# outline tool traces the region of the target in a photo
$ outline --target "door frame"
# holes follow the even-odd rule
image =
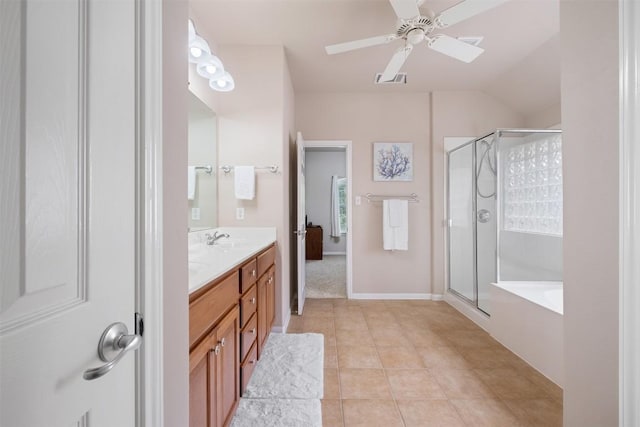
[[[164,426],[164,406],[163,321],[164,317],[163,302],[163,182],[162,178],[163,168],[163,46],[163,2],[144,0],[136,3],[136,26],[137,74],[136,78],[137,168],[137,191],[136,195],[137,215],[137,249],[136,311],[143,313],[145,322],[144,343],[136,357],[136,426]]]
[[[640,316],[636,312],[640,305],[640,291],[637,286],[640,281],[640,267],[637,262],[640,252],[640,176],[640,91],[638,87],[640,70],[637,65],[640,60],[640,31],[636,24],[640,19],[640,5],[633,1],[620,1],[619,6],[619,38],[620,42],[619,75],[620,80],[619,167],[619,249],[620,253],[619,280],[619,426],[636,425],[640,424],[640,411],[637,406],[640,401],[640,325]]]
[[[353,266],[352,247],[353,238],[352,213],[353,209],[352,190],[352,141],[348,140],[305,140],[304,148],[319,148],[337,148],[345,150],[346,161],[347,195],[347,217],[346,268],[346,287],[347,299],[351,299],[353,291],[352,288]]]

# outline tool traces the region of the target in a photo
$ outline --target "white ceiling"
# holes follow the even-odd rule
[[[402,70],[408,73],[407,85],[400,86],[377,86],[373,84],[374,74],[383,71],[392,54],[403,43],[397,40],[388,44],[330,56],[325,53],[324,46],[394,32],[396,17],[388,0],[190,0],[190,7],[197,31],[207,37],[216,45],[284,45],[295,92],[358,92],[391,91],[481,90],[494,95],[522,114],[528,114],[558,103],[560,79],[559,52],[559,0],[511,0],[486,12],[439,32],[453,36],[484,36],[481,46],[486,51],[471,64],[466,64],[428,49],[426,45],[417,45]],[[429,9],[437,13],[455,4],[460,0],[426,0],[421,9]]]

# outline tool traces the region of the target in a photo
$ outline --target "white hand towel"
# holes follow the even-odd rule
[[[194,200],[195,196],[196,182],[196,170],[195,166],[188,166],[188,200]]]
[[[383,244],[383,250],[395,250],[394,228],[390,226],[389,215],[389,204],[390,200],[383,200],[383,215],[382,222]]]
[[[255,196],[255,170],[254,166],[234,166],[234,176],[235,198],[243,200],[253,200]]]
[[[408,250],[408,201],[395,199],[383,200],[383,250]]]
[[[394,233],[394,246],[396,250],[408,250],[408,200],[396,200],[391,200],[390,207],[390,225],[392,226]]]

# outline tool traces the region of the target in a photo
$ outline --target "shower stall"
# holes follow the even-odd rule
[[[562,281],[562,203],[561,130],[514,130],[502,129],[482,137],[461,144],[447,151],[447,205],[448,291],[487,315],[491,314],[490,285],[500,281]]]

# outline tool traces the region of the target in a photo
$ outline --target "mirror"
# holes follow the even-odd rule
[[[215,113],[197,97],[189,91],[188,143],[188,166],[195,166],[194,177],[190,177],[189,181],[193,183],[188,190],[188,221],[189,231],[195,231],[207,228],[217,228],[217,119]],[[210,173],[206,170],[210,167]]]

